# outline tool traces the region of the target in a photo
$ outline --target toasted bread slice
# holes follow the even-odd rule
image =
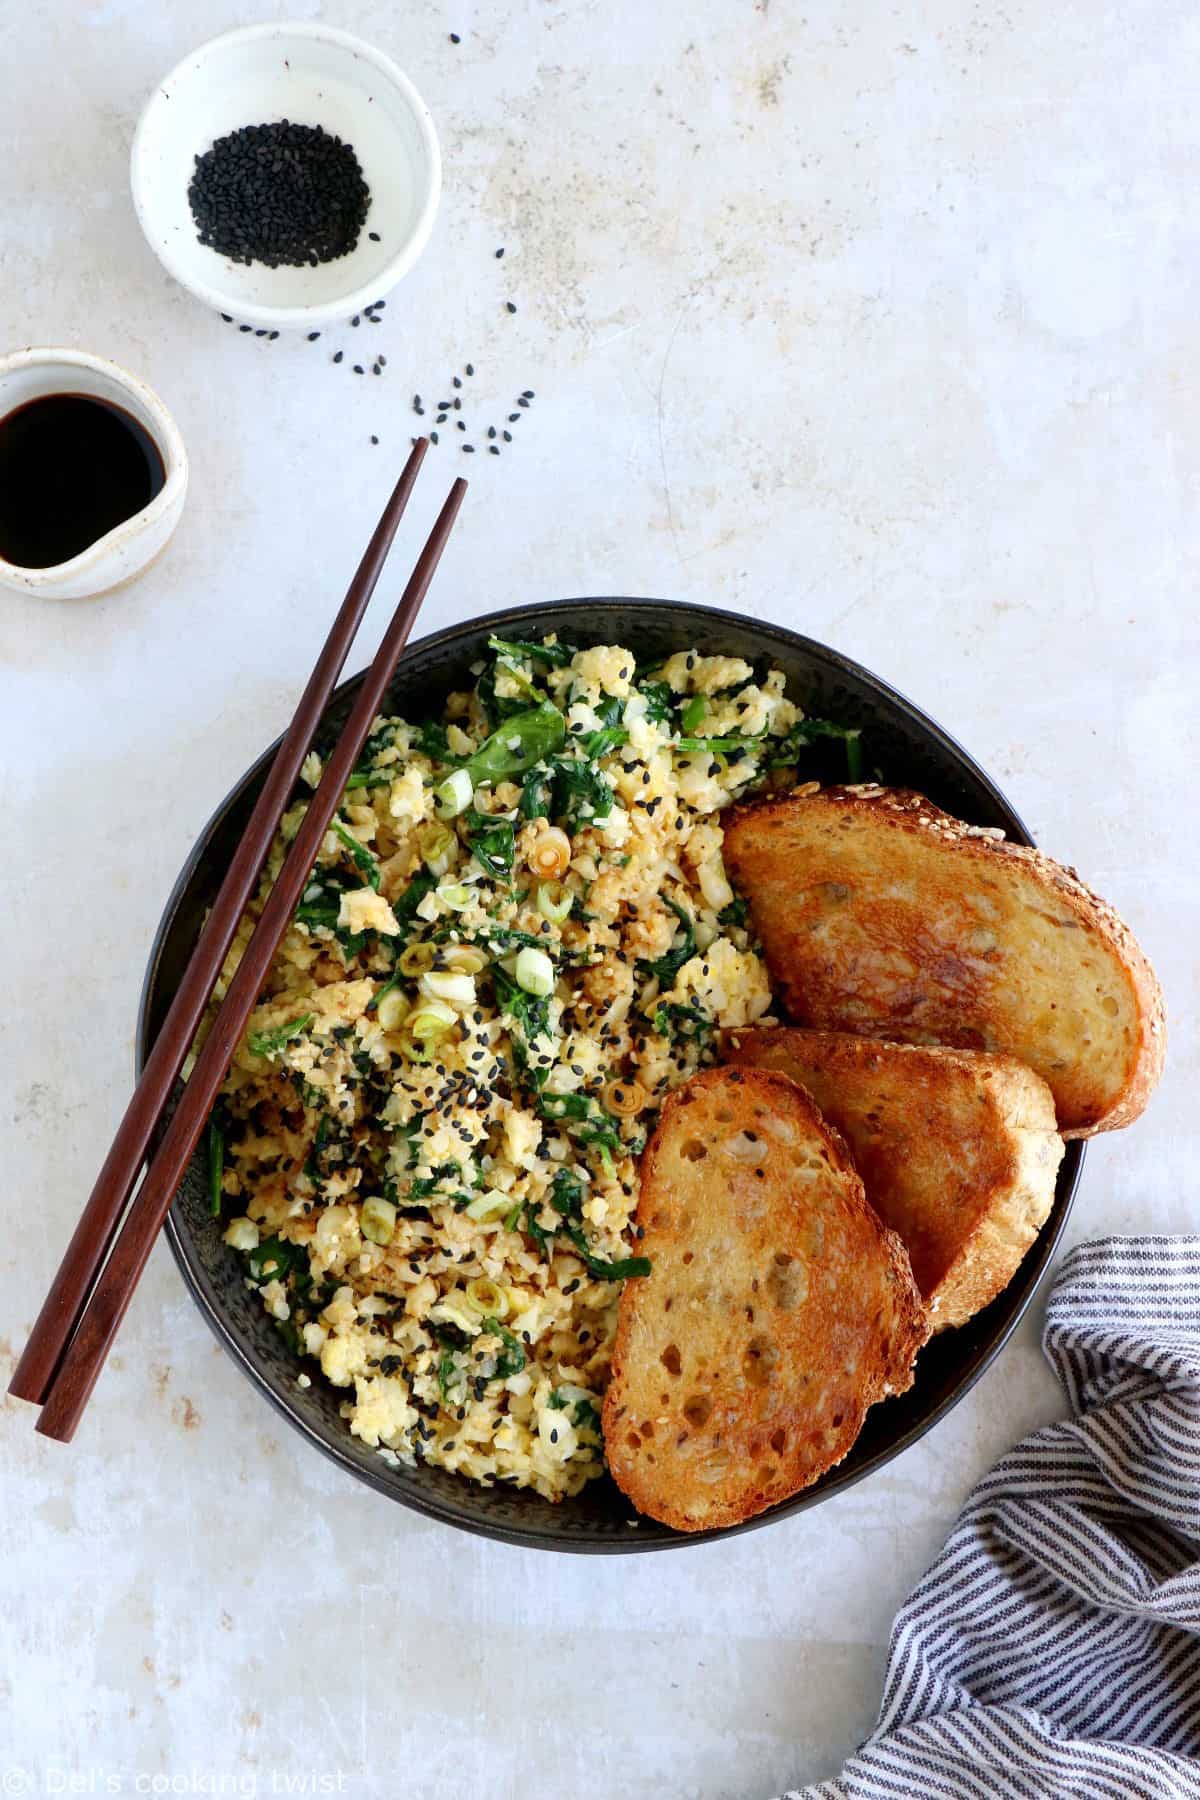
[[[904,1243],[934,1331],[966,1322],[1007,1285],[1049,1214],[1064,1145],[1057,1132],[1053,1096],[1043,1079],[1014,1059],[973,1052],[895,1044],[850,1035],[783,1027],[735,1029],[724,1033],[721,1052],[729,1062],[785,1073],[808,1091],[824,1116],[847,1140],[871,1206]]]
[[[787,796],[741,807],[725,820],[725,860],[748,900],[775,984],[796,1023],[879,1038],[1011,1054],[1034,1069],[1052,1089],[1061,1134],[1076,1138],[1126,1125],[1141,1113],[1161,1073],[1165,1042],[1162,996],[1155,975],[1127,927],[1075,874],[1042,854],[951,818],[914,793],[861,785]]]
[[[929,1330],[904,1247],[870,1209],[846,1147],[803,1091],[784,1076],[755,1069],[723,1068],[702,1071],[669,1099],[644,1158],[637,1218],[652,1271],[624,1287],[602,1425],[610,1467],[619,1486],[641,1512],[681,1530],[698,1531],[743,1521],[813,1482],[849,1452],[871,1403],[911,1385],[913,1359]]]

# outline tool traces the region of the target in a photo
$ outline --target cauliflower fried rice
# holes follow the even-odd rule
[[[617,645],[575,651],[550,639],[530,645],[494,640],[472,691],[450,694],[442,718],[421,725],[378,719],[226,1079],[208,1138],[214,1212],[304,1369],[335,1385],[350,1431],[389,1458],[434,1463],[487,1484],[502,1480],[558,1502],[604,1470],[599,1422],[621,1282],[647,1272],[634,1235],[639,1157],[666,1094],[714,1057],[717,1031],[764,1019],[772,1002],[766,974],[722,865],[721,808],[766,781],[790,784],[813,736],[854,734],[799,716],[776,669],[760,674],[740,659],[684,651],[647,670]],[[240,930],[216,994],[221,997],[305,809],[301,800],[285,816],[256,901]],[[315,789],[322,763],[311,755],[303,774]]]

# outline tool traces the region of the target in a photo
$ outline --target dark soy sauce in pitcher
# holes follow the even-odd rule
[[[161,490],[166,479],[163,458],[155,441],[138,421],[118,405],[90,395],[63,393],[34,398],[0,419],[0,558],[24,568],[43,568],[62,563],[81,553],[118,525],[140,512]]]

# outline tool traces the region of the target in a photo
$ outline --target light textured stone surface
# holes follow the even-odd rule
[[[938,715],[1006,786],[1036,834],[1124,909],[1162,970],[1176,1026],[1167,1080],[1142,1125],[1091,1150],[1071,1235],[1196,1226],[1197,628],[1196,14],[1173,2],[919,6],[731,0],[342,5],[334,18],[393,52],[433,107],[446,153],[446,196],[432,247],[376,328],[268,345],[237,335],[172,285],[143,245],[127,198],[127,148],[143,94],[190,45],[248,16],[210,1],[65,0],[4,10],[0,280],[9,340],[84,344],[143,373],[172,406],[192,454],[192,497],[176,542],[147,578],[111,599],[56,607],[0,596],[5,981],[0,1029],[5,1190],[0,1333],[18,1348],[128,1092],[135,1004],[149,940],[173,877],[210,808],[282,723],[409,441],[412,391],[434,397],[469,357],[484,419],[526,385],[539,396],[506,457],[432,455],[402,541],[416,544],[452,472],[474,483],[424,622],[536,597],[626,591],[709,600],[793,624],[861,659]],[[285,1431],[218,1351],[160,1249],[75,1446],[46,1445],[15,1402],[4,1407],[0,1742],[32,1792],[64,1791],[65,1770],[106,1791],[341,1791],[363,1796],[760,1795],[830,1772],[871,1724],[891,1616],[989,1461],[1058,1406],[1031,1320],[969,1398],[931,1437],[834,1505],[729,1545],[638,1561],[554,1559],[453,1535],[352,1486]],[[328,352],[366,337],[389,357],[386,379],[356,378]],[[400,553],[362,648],[365,658],[401,578]]]

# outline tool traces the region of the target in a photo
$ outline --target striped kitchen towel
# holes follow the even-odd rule
[[[944,1548],[894,1622],[880,1720],[838,1778],[806,1788],[786,1800],[1161,1800],[1200,1795],[1200,1237],[1108,1238],[1076,1247],[1065,1259],[1050,1295],[1043,1341],[1045,1353],[1065,1389],[1072,1416],[1025,1439],[976,1487]]]

